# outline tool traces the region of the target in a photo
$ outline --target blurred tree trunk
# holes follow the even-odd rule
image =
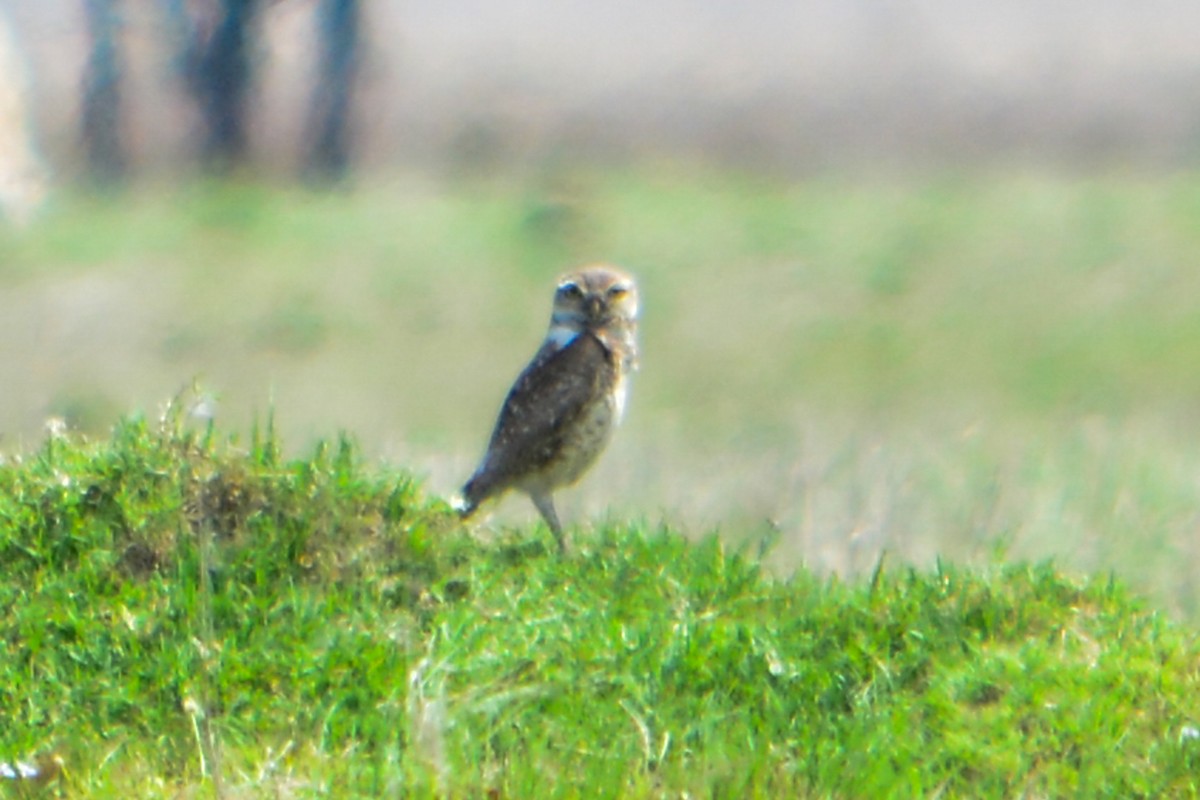
[[[322,0],[317,10],[321,49],[317,78],[311,103],[308,154],[305,170],[311,178],[323,181],[335,181],[345,177],[350,165],[350,113],[354,84],[359,62],[359,0]]]
[[[197,27],[189,14],[186,0],[161,0],[165,18],[165,28],[166,34],[175,53],[172,63],[173,70],[186,81],[190,80],[189,71],[193,64],[194,52],[198,41],[196,32]]]
[[[205,128],[202,156],[206,167],[219,171],[228,171],[245,161],[248,143],[246,118],[247,102],[253,76],[251,50],[254,23],[260,0],[218,0],[220,12],[210,32],[199,28],[190,47],[189,64],[190,88],[199,105]]]
[[[119,180],[124,176],[126,164],[120,133],[120,64],[117,41],[119,23],[115,0],[85,0],[86,23],[91,43],[91,50],[83,82],[83,101],[81,117],[82,134],[89,173],[94,180],[104,184],[110,184]]]

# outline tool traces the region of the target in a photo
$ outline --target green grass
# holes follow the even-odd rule
[[[411,475],[370,465],[345,438],[300,458],[285,456],[269,427],[240,442],[189,422],[179,401],[158,422],[124,419],[106,439],[49,436],[42,446],[0,467],[0,703],[0,761],[55,752],[66,764],[65,776],[26,796],[121,797],[832,797],[1195,796],[1200,743],[1183,733],[1196,723],[1199,645],[1194,633],[1147,608],[1111,578],[1073,578],[1050,564],[994,563],[979,570],[940,564],[928,571],[883,563],[868,581],[846,583],[801,570],[787,581],[768,578],[752,557],[709,536],[695,543],[665,528],[609,523],[576,529],[576,553],[561,559],[545,529],[468,533]]]
[[[0,470],[0,761],[57,752],[69,774],[42,792],[67,796],[174,797],[223,796],[608,797],[1165,797],[1197,795],[1196,694],[1200,482],[1199,347],[1200,176],[1194,173],[1073,176],[1030,172],[890,177],[820,176],[797,184],[734,174],[667,168],[449,182],[410,177],[329,195],[261,185],[144,186],[100,201],[67,194],[26,230],[0,230],[0,425],[7,462]],[[473,538],[458,528],[441,502],[470,473],[507,386],[542,337],[554,275],[569,264],[604,258],[631,267],[644,287],[643,359],[624,426],[595,472],[558,500],[580,546],[561,562],[524,499],[504,501]],[[237,443],[158,412],[157,403],[197,377],[214,398],[219,431],[248,431],[273,408],[274,428]],[[69,436],[45,439],[47,417],[65,418]],[[316,443],[345,428],[347,442]]]

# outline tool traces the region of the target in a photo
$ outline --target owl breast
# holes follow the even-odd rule
[[[624,381],[618,379],[608,391],[597,397],[583,409],[577,421],[565,431],[561,444],[554,456],[535,474],[529,476],[525,490],[548,489],[574,484],[597,459],[606,446],[618,422],[624,401]]]

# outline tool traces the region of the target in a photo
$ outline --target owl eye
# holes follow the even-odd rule
[[[628,287],[618,284],[610,287],[607,291],[608,297],[613,299],[621,297],[628,293]]]
[[[582,292],[579,286],[573,282],[569,282],[560,286],[558,290],[560,296],[567,298],[576,299],[582,296]]]

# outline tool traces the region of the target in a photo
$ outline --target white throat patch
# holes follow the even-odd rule
[[[559,324],[551,326],[547,335],[546,341],[553,344],[556,350],[560,350],[568,345],[579,335],[579,331],[568,326]]]

